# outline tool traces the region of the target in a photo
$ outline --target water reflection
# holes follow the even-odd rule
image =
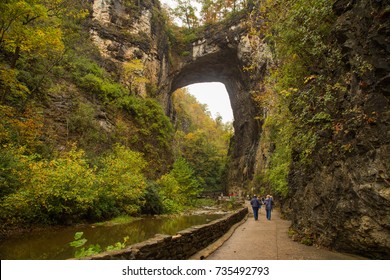
[[[133,244],[143,241],[152,237],[157,233],[173,235],[179,231],[190,227],[194,225],[204,224],[221,217],[223,215],[215,214],[214,215],[188,216],[180,216],[172,218],[163,217],[147,218],[127,224],[114,225],[108,226],[84,226],[70,227],[59,229],[52,229],[38,232],[28,233],[4,240],[0,242],[0,259],[32,259],[36,260],[49,259],[65,259],[73,257],[76,249],[69,246],[69,242],[73,241],[74,234],[78,231],[84,231],[84,237],[89,240],[86,245],[93,244],[98,244],[103,248],[113,244],[119,241],[122,242],[124,236],[129,236],[129,240],[126,244]]]

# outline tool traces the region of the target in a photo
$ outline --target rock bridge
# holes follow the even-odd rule
[[[140,1],[141,6],[136,17],[132,18],[130,14],[119,0],[95,0],[94,6],[92,35],[102,54],[117,65],[135,58],[141,59],[144,63],[145,69],[144,73],[152,83],[157,86],[157,97],[165,107],[167,115],[173,116],[171,100],[172,93],[178,89],[195,83],[212,82],[220,82],[224,84],[228,92],[234,117],[234,127],[235,133],[230,150],[231,164],[229,171],[227,191],[239,193],[247,182],[253,178],[256,156],[261,130],[261,124],[255,117],[262,113],[255,105],[251,97],[251,93],[257,85],[270,59],[269,52],[265,51],[265,46],[255,38],[249,36],[245,20],[247,15],[243,13],[234,17],[228,22],[207,27],[193,42],[188,44],[185,50],[175,51],[175,45],[170,49],[167,35],[164,31],[164,20],[152,11],[159,6],[159,1]],[[252,73],[244,71],[245,67],[255,64],[257,71],[255,78]],[[132,36],[125,36],[123,30]],[[146,93],[146,88],[139,91]]]
[[[256,62],[258,67],[263,72],[271,58],[264,52],[259,61],[254,61],[253,54],[258,52],[254,48],[258,49],[264,47],[260,42],[252,40],[248,34],[248,29],[245,23],[245,18],[237,16],[227,24],[213,26],[205,29],[193,43],[189,44],[185,53],[190,55],[177,57],[175,65],[168,78],[168,94],[178,89],[195,83],[212,82],[219,82],[224,84],[228,93],[234,117],[234,137],[231,144],[230,154],[232,162],[229,169],[228,188],[230,192],[238,193],[242,192],[244,185],[253,178],[256,155],[260,138],[262,123],[256,118],[261,112],[256,106],[252,98],[251,93],[256,85],[252,80],[249,72],[245,68]],[[257,80],[261,80],[261,75],[257,75]]]

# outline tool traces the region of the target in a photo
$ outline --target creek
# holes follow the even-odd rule
[[[123,237],[128,236],[127,246],[146,240],[152,237],[156,234],[164,234],[175,235],[177,232],[195,225],[205,224],[210,222],[223,216],[222,214],[204,214],[200,215],[179,216],[171,217],[147,217],[124,224],[98,225],[85,225],[57,228],[46,229],[20,234],[0,241],[0,259],[5,260],[60,260],[73,258],[76,250],[68,244],[74,240],[74,234],[80,231],[84,233],[83,237],[89,241],[86,244],[87,248],[90,244],[99,244],[103,249],[118,242],[123,242]]]

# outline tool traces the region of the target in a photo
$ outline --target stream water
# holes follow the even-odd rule
[[[198,215],[171,217],[147,217],[127,224],[105,225],[99,226],[89,225],[68,227],[56,229],[48,229],[22,234],[0,241],[0,259],[5,260],[43,260],[45,259],[58,260],[73,258],[76,250],[68,244],[74,240],[74,234],[81,231],[85,234],[82,236],[88,240],[86,247],[90,244],[99,244],[103,249],[109,245],[113,245],[117,242],[123,242],[124,237],[128,235],[129,239],[126,244],[134,244],[143,241],[152,237],[156,234],[165,234],[174,235],[179,231],[195,225],[205,224],[224,215],[219,214],[207,214],[203,215]]]

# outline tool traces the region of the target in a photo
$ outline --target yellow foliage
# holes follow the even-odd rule
[[[4,102],[6,100],[12,100],[17,99],[21,100],[25,99],[30,92],[28,88],[17,80],[17,70],[9,68],[4,64],[0,64],[0,102]]]
[[[141,85],[149,82],[149,79],[144,76],[144,65],[141,59],[134,59],[132,60],[124,63],[123,66],[123,79],[124,81],[128,86],[131,92]]]
[[[304,81],[304,84],[306,84],[312,81],[317,78],[317,75],[311,75],[307,77],[306,77]]]

